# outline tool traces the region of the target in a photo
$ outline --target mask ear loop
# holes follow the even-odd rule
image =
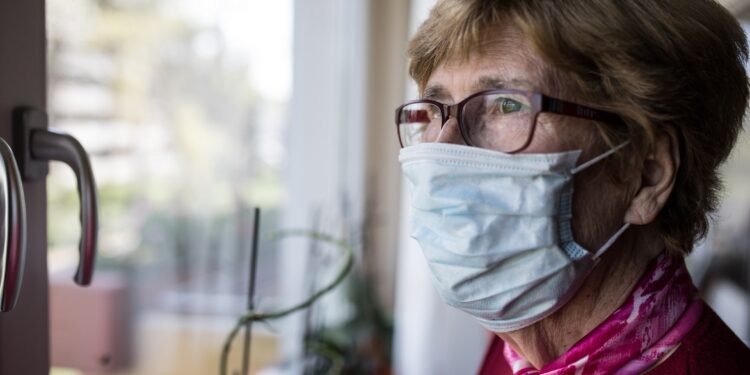
[[[630,141],[625,141],[619,145],[599,155],[576,167],[570,170],[570,174],[574,175],[588,168],[594,164],[611,155],[624,147],[630,143]]]
[[[614,235],[603,245],[599,248],[593,256],[593,259],[596,260],[600,258],[616,241],[630,226],[630,223],[624,223]]]

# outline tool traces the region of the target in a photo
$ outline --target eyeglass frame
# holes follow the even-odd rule
[[[456,113],[453,117],[457,120],[459,131],[466,145],[474,147],[467,139],[462,118],[464,106],[471,100],[479,96],[497,94],[523,95],[531,99],[531,108],[533,112],[532,128],[524,144],[517,149],[506,153],[512,154],[522,151],[528,147],[533,139],[537,123],[537,118],[540,113],[552,113],[617,125],[625,125],[624,120],[617,114],[545,95],[541,93],[510,89],[491,89],[477,92],[452,105],[445,104],[431,99],[418,99],[407,102],[396,108],[395,113],[396,130],[401,148],[405,147],[399,130],[401,113],[405,107],[414,104],[425,103],[437,106],[441,112],[441,130],[450,117],[452,113]]]

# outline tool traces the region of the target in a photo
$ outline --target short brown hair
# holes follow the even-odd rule
[[[644,155],[629,157],[642,159],[652,147],[653,134],[666,126],[673,126],[679,137],[681,161],[672,195],[657,219],[659,231],[670,251],[687,254],[692,248],[694,241],[704,236],[708,228],[708,214],[716,208],[721,184],[718,167],[728,157],[741,129],[748,98],[748,87],[745,66],[748,50],[745,34],[734,17],[713,0],[440,0],[409,44],[410,74],[422,90],[436,67],[447,60],[469,56],[503,22],[512,22],[522,30],[565,88],[576,98],[620,114],[628,124],[627,133],[619,136],[628,139]],[[635,166],[636,161],[620,161],[625,165]]]

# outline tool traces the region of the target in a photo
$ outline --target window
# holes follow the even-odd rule
[[[67,289],[73,267],[77,264],[78,219],[75,181],[64,168],[53,168],[48,180],[52,358],[53,365],[88,370],[126,368],[136,373],[215,374],[222,340],[246,304],[250,239],[253,206],[263,207],[262,232],[276,228],[287,195],[282,171],[288,151],[284,145],[292,87],[293,1],[179,0],[47,0],[50,126],[73,133],[90,153],[99,190],[100,212],[99,256],[94,283],[90,289]],[[104,315],[112,327],[110,331],[66,330],[66,316],[84,311],[94,314],[106,296],[119,313]],[[278,292],[274,243],[266,243],[260,259],[257,294],[271,296]],[[278,338],[260,325],[255,328],[253,366],[268,364],[278,358]],[[94,346],[105,341],[113,347],[105,353]],[[70,304],[70,298],[80,298],[84,305]],[[79,344],[77,352],[69,351],[72,342]]]

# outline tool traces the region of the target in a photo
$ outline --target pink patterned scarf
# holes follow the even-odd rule
[[[624,304],[620,307],[606,320],[578,342],[561,356],[540,370],[535,368],[506,344],[503,352],[515,375],[543,375],[636,374],[644,372],[657,365],[678,347],[682,339],[698,321],[702,312],[702,304],[697,297],[696,290],[682,260],[662,254],[648,269]]]

